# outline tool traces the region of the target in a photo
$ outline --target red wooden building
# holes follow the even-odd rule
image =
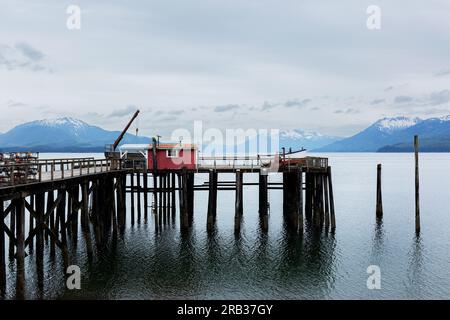
[[[194,144],[166,143],[158,143],[153,151],[153,144],[126,144],[119,147],[121,158],[130,162],[133,161],[135,162],[140,161],[145,162],[149,171],[155,169],[154,162],[156,162],[156,170],[179,170],[183,168],[190,169],[196,169],[197,161],[197,146]]]

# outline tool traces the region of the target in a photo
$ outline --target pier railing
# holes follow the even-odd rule
[[[16,163],[0,165],[0,186],[5,186],[25,184],[35,182],[51,181],[84,175],[122,169],[122,165],[121,161],[117,161],[105,159],[83,158],[72,158],[70,159],[42,159],[26,163]]]
[[[229,156],[225,155],[223,156],[200,156],[198,159],[198,163],[197,165],[199,169],[239,169],[243,168],[248,169],[259,169],[262,167],[269,167],[275,161],[275,157],[271,155],[239,156],[237,155],[233,156]]]

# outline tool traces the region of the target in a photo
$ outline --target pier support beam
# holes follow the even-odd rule
[[[172,223],[175,223],[176,211],[176,175],[175,173],[171,173],[171,207]]]
[[[21,197],[15,200],[16,212],[16,236],[17,240],[16,265],[16,299],[25,299],[25,266],[24,262],[25,256],[25,238],[24,234],[25,220],[25,207],[24,203],[25,199]]]
[[[259,177],[259,212],[261,229],[264,231],[268,231],[268,176],[267,172],[260,172]]]
[[[0,297],[4,296],[4,295],[6,291],[6,277],[5,246],[5,232],[4,225],[5,227],[4,220],[4,201],[0,199]]]
[[[187,198],[188,214],[189,226],[191,226],[193,221],[194,209],[194,185],[195,177],[194,172],[188,172],[187,175]],[[216,172],[215,180],[216,186],[217,184],[217,174]],[[216,194],[216,199],[217,197],[217,192]]]
[[[420,215],[419,186],[419,139],[417,135],[415,135],[414,138],[414,144],[415,166],[415,228],[417,233],[420,232]]]
[[[327,170],[329,189],[330,211],[330,216],[331,228],[333,231],[336,227],[335,213],[334,200],[333,190],[332,177],[331,167],[329,166],[328,166]]]
[[[298,229],[299,218],[300,208],[299,204],[300,202],[300,183],[299,179],[298,170],[294,169],[289,172],[283,172],[283,194],[284,206],[283,204],[284,212],[284,216],[287,227],[292,230],[297,231]]]
[[[209,173],[209,192],[208,203],[207,224],[207,229],[211,231],[214,227],[215,222],[216,218],[216,214],[217,206],[216,208],[217,196],[217,172],[214,170],[210,170]]]
[[[376,215],[377,219],[381,219],[383,215],[382,197],[381,180],[382,166],[383,165],[379,164],[377,166],[377,181],[376,200]]]
[[[134,226],[135,220],[135,199],[134,192],[135,194],[134,185],[134,175],[135,177],[134,170],[130,175],[130,179],[131,197],[131,225]]]
[[[180,226],[182,230],[186,230],[189,226],[188,204],[188,190],[187,173],[186,169],[183,169],[181,175],[181,181],[179,180],[181,182],[180,203]]]
[[[141,190],[142,192],[141,185],[141,175],[139,169],[136,173],[137,181],[137,209],[138,211],[137,216],[138,224],[142,223],[141,222],[141,215],[142,211],[141,206]]]
[[[240,170],[236,170],[236,183],[235,204],[235,232],[239,232],[240,231],[241,223],[241,218],[243,214],[243,174]]]
[[[144,222],[147,223],[148,219],[148,172],[146,168],[144,168],[143,171],[143,179],[144,197]]]
[[[43,289],[44,275],[44,237],[43,230],[45,203],[45,193],[42,192],[36,195],[36,230],[37,228],[36,235],[36,266],[38,282],[38,286],[41,290]]]

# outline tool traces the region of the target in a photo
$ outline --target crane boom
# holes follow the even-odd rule
[[[123,138],[125,134],[131,125],[132,123],[138,115],[140,111],[138,110],[137,110],[132,117],[124,129],[119,136],[115,141],[113,145],[112,150],[115,151],[117,147]]]

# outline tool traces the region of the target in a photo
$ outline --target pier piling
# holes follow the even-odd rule
[[[379,219],[381,219],[383,215],[382,197],[381,180],[382,166],[383,165],[379,164],[377,166],[377,182],[376,201],[376,217]]]
[[[415,226],[416,232],[420,232],[420,212],[419,191],[419,139],[417,135],[415,135],[414,138],[414,144],[415,166]]]

